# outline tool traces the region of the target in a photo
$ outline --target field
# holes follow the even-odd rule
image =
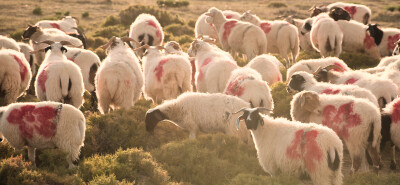
[[[26,149],[22,151],[15,151],[5,142],[0,142],[0,184],[190,184],[197,185],[214,184],[218,185],[261,184],[312,184],[308,177],[285,176],[269,177],[260,167],[254,147],[240,143],[237,139],[221,134],[212,135],[202,134],[195,140],[188,140],[188,133],[167,122],[162,122],[156,129],[154,135],[146,133],[144,123],[144,115],[147,110],[155,106],[151,101],[142,98],[130,110],[118,110],[106,115],[101,115],[86,103],[81,109],[85,114],[87,122],[85,145],[82,149],[77,169],[68,170],[65,158],[66,154],[56,149],[37,150],[37,167],[32,166],[28,161]],[[164,29],[166,41],[175,40],[182,44],[184,49],[188,48],[194,37],[194,24],[198,16],[212,6],[222,9],[229,9],[240,12],[250,10],[261,18],[271,20],[290,15],[300,18],[306,18],[309,14],[308,9],[315,4],[327,4],[333,1],[275,1],[257,0],[241,1],[236,0],[226,1],[215,0],[188,1],[188,6],[176,7],[158,6],[155,0],[20,0],[1,0],[0,5],[0,35],[7,35],[21,41],[21,35],[28,24],[33,24],[42,19],[58,19],[68,14],[80,18],[79,26],[86,32],[89,48],[97,53],[101,59],[107,55],[99,46],[106,43],[111,36],[126,36],[130,25],[139,13],[148,13],[156,15]],[[352,175],[350,171],[350,160],[347,152],[345,155],[344,168],[344,184],[398,185],[400,181],[399,170],[390,171],[390,151],[388,146],[381,152],[385,165],[378,175],[371,172]],[[398,0],[354,0],[353,3],[365,4],[373,10],[372,21],[382,26],[400,28],[400,8]],[[286,83],[278,83],[271,87],[275,105],[273,116],[289,118],[289,104],[292,95],[286,93]],[[343,53],[340,57],[353,69],[365,68],[375,66],[379,61],[357,53]],[[319,53],[301,51],[298,59],[319,58]],[[38,101],[33,95],[26,95],[18,101]],[[246,63],[241,59],[236,58],[241,66]],[[286,70],[282,69],[284,76]]]

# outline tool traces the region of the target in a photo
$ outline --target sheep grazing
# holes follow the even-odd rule
[[[219,50],[218,47],[212,45],[204,41],[200,40],[196,40],[192,42],[188,52],[191,57],[195,57],[196,69],[196,90],[199,92],[222,93],[230,77],[232,71],[237,68],[237,64],[229,54],[225,52]]]
[[[70,169],[76,166],[72,162],[79,159],[80,149],[84,144],[86,124],[85,123],[85,118],[82,112],[76,108],[70,105],[53,102],[41,102],[31,103],[16,103],[0,108],[0,131],[7,140],[9,144],[17,150],[21,150],[24,146],[28,146],[28,157],[34,166],[35,164],[35,150],[38,149],[53,148],[57,147],[67,153],[67,160]]]
[[[369,24],[367,30],[374,39],[375,44],[377,45],[380,52],[381,56],[391,56],[395,49],[398,44],[397,42],[400,38],[400,29],[392,28],[378,28],[378,25],[376,24],[373,25]]]
[[[282,80],[282,75],[280,71],[280,67],[284,67],[280,61],[275,57],[271,55],[265,54],[256,57],[249,62],[246,66],[246,67],[251,68],[255,70],[262,75],[262,80],[266,81],[270,86],[277,82],[281,82]]]
[[[206,17],[207,19],[206,13],[202,13],[204,14],[200,15],[196,22],[195,27],[195,34],[196,38],[198,38],[202,36],[209,36],[214,39],[217,40],[218,40],[218,34],[216,29],[214,25],[206,22]],[[239,19],[241,15],[237,12],[232,11],[228,10],[224,10],[226,11],[222,11],[226,19],[232,19],[239,20]]]
[[[284,20],[291,24],[295,26],[296,26],[298,33],[299,41],[299,45],[300,49],[307,51],[314,51],[313,47],[312,46],[310,37],[310,33],[307,33],[303,35],[301,33],[301,29],[304,24],[305,20],[299,19],[295,19],[291,16],[288,17]]]
[[[95,78],[96,94],[98,101],[99,110],[102,114],[109,113],[111,105],[114,109],[121,108],[131,108],[139,98],[141,94],[144,82],[143,75],[138,59],[134,53],[124,42],[130,42],[134,39],[126,37],[120,38],[116,37],[112,37],[108,43],[102,46],[103,49],[107,49],[108,53],[107,57],[103,60],[102,64],[98,70]]]
[[[29,64],[22,53],[11,49],[1,49],[0,52],[0,106],[8,105],[17,101],[17,98],[21,96],[29,87],[32,76],[31,70]]]
[[[378,102],[376,98],[369,90],[353,85],[341,85],[326,83],[318,82],[314,79],[313,75],[302,71],[300,71],[293,74],[290,79],[287,87],[288,92],[299,91],[312,91],[316,92],[320,94],[337,94],[354,96],[354,97],[367,99],[371,102],[377,107],[379,107]]]
[[[33,53],[42,52],[41,50],[45,50],[46,54],[45,58],[42,65],[39,68],[35,83],[35,89],[36,95],[40,101],[53,101],[60,102],[73,105],[74,107],[78,108],[83,104],[83,99],[84,87],[83,80],[80,68],[75,64],[69,61],[64,54],[67,50],[63,45],[73,45],[67,41],[63,41],[55,43],[52,41],[42,41],[49,46],[44,49],[37,51]]]
[[[0,49],[11,49],[16,51],[20,51],[20,48],[18,44],[14,39],[1,35],[0,36]]]
[[[382,113],[382,129],[381,133],[382,137],[381,144],[381,149],[384,147],[385,143],[389,141],[392,148],[392,158],[390,168],[393,170],[397,169],[396,168],[396,162],[395,155],[396,147],[400,149],[400,98],[397,98],[392,102],[386,106],[386,107]]]
[[[129,37],[140,43],[135,42],[131,42],[135,48],[145,45],[153,46],[162,45],[163,43],[164,37],[164,33],[162,29],[162,27],[158,21],[153,15],[141,13],[130,26],[130,28]],[[139,57],[143,56],[144,51],[142,48],[141,50],[137,50],[136,52]]]
[[[301,31],[302,36],[303,35],[308,32],[310,32],[310,36],[312,45],[314,49],[320,53],[322,57],[327,57],[331,55],[336,56],[334,57],[339,57],[342,50],[343,34],[340,28],[336,22],[325,13],[322,13],[315,17],[307,19]]]
[[[208,23],[214,24],[218,33],[218,37],[220,42],[223,49],[227,51],[231,50],[233,52],[241,53],[246,55],[248,60],[252,59],[258,55],[265,53],[267,48],[267,39],[264,33],[261,28],[255,25],[249,23],[236,20],[230,20],[226,19],[222,12],[218,8],[213,7],[208,10],[206,21]]]
[[[343,72],[347,71],[351,71],[351,70],[344,61],[338,58],[334,57],[329,57],[325,58],[315,59],[302,60],[298,62],[287,70],[287,78],[285,79],[289,80],[291,78],[292,74],[298,71],[304,71],[310,73],[314,73],[318,68],[322,68],[333,65],[335,65],[339,68],[334,68],[335,71]]]
[[[35,26],[38,26],[42,28],[54,28],[62,31],[66,33],[78,33],[77,29],[75,28],[79,27],[76,25],[80,22],[79,21],[76,17],[69,16],[67,16],[59,20],[42,20],[36,23]]]
[[[250,103],[251,108],[258,107],[263,107],[269,110],[271,110],[267,112],[262,112],[269,115],[269,112],[272,111],[274,107],[271,91],[269,87],[267,82],[263,81],[261,76],[258,72],[253,69],[249,68],[238,68],[233,71],[227,84],[224,91],[224,94],[236,96]]]
[[[190,62],[186,57],[179,55],[165,55],[159,50],[164,49],[162,46],[154,47],[150,47],[145,44],[144,48],[147,49],[145,54],[142,59],[143,64],[143,68],[145,80],[144,89],[145,97],[152,99],[154,103],[160,103],[165,100],[173,99],[177,97],[181,94],[188,91],[192,91],[191,81],[192,79],[192,74]]]
[[[291,102],[291,116],[293,120],[299,121],[305,123],[312,122],[326,126],[334,130],[346,145],[352,160],[352,172],[358,171],[360,167],[363,171],[368,169],[365,152],[367,150],[373,162],[374,171],[378,170],[381,164],[380,157],[378,152],[379,150],[381,126],[381,119],[379,109],[369,101],[362,99],[349,96],[337,95],[318,95],[318,93],[309,91],[303,91],[295,95]]]
[[[166,120],[170,121],[179,127],[189,132],[189,138],[194,139],[199,131],[206,133],[215,133],[220,132],[237,137],[243,142],[251,144],[252,140],[249,132],[243,127],[238,132],[234,125],[237,118],[233,113],[240,108],[251,106],[247,102],[237,97],[216,93],[212,94],[188,92],[181,95],[176,99],[166,101],[162,104],[157,106],[154,108],[147,111],[145,117],[146,130],[153,133],[156,126],[160,121]]]
[[[341,170],[343,161],[343,144],[339,138],[332,129],[312,123],[304,124],[296,121],[292,121],[282,118],[275,119],[268,116],[263,116],[258,113],[265,108],[255,108],[253,109],[245,108],[237,112],[244,112],[237,121],[244,119],[247,129],[250,130],[257,152],[259,162],[263,169],[272,176],[279,175],[279,172],[290,175],[307,173],[311,178],[313,184],[318,185],[329,185],[327,184],[341,185],[343,177]]]
[[[369,23],[370,22],[371,14],[371,9],[368,7],[364,5],[348,3],[338,2],[330,4],[326,7],[330,10],[336,7],[342,8],[347,11],[350,15],[352,20],[362,23],[365,25]]]
[[[295,63],[299,50],[299,43],[298,32],[295,26],[290,24],[286,21],[263,21],[257,16],[247,11],[240,18],[241,21],[246,21],[258,26],[262,29],[266,36],[268,42],[267,47],[267,53],[278,53],[281,57],[285,59],[288,67],[289,67]],[[290,53],[292,55],[290,62],[289,58]]]

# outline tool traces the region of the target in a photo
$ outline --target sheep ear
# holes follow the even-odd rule
[[[320,104],[319,98],[318,94],[309,92],[309,93],[302,94],[305,96],[304,102],[304,106],[301,107],[308,111],[310,112],[314,112]]]
[[[209,12],[204,14],[207,16],[209,16],[213,15]]]

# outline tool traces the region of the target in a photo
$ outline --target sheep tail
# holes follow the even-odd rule
[[[114,98],[119,87],[119,80],[116,78],[111,77],[106,79],[106,86],[111,98]]]
[[[60,77],[60,81],[61,91],[63,97],[67,97],[70,85],[71,85],[70,83],[71,81],[69,75],[65,73],[61,73]]]
[[[328,37],[328,42],[330,46],[330,48],[332,51],[335,50],[336,46],[336,35],[332,34],[329,34]]]
[[[336,148],[331,147],[327,153],[327,157],[328,167],[333,171],[339,170],[338,169],[340,164],[340,160],[339,155],[336,149]]]

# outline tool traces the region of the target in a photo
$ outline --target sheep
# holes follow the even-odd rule
[[[31,70],[29,64],[22,53],[11,49],[1,49],[0,52],[0,106],[7,105],[16,102],[17,98],[21,96],[29,87],[32,76]]]
[[[19,52],[23,53],[31,68],[33,68],[34,63],[33,59],[33,55],[29,52],[32,52],[33,50],[32,46],[31,46],[28,44],[20,42],[17,43],[20,48]]]
[[[228,81],[232,71],[237,68],[236,60],[235,62],[229,55],[224,52],[219,51],[216,46],[214,46],[204,41],[200,40],[196,40],[191,43],[188,53],[191,57],[195,57],[196,67],[196,90],[199,92],[222,93]]]
[[[124,42],[129,42],[134,40],[127,37],[120,38],[116,37],[112,37],[107,44],[103,45],[102,48],[108,51],[108,55],[103,61],[96,74],[95,80],[96,94],[98,101],[98,107],[100,112],[103,114],[110,112],[110,105],[115,109],[120,108],[131,108],[139,98],[141,94],[144,82],[143,75],[138,59],[134,53]]]
[[[129,43],[132,44],[136,48],[140,46],[146,45],[153,46],[162,45],[164,40],[164,33],[162,29],[162,27],[158,21],[153,15],[141,13],[130,26],[130,28],[129,37],[140,43],[133,42]],[[144,50],[137,50],[136,52],[139,57],[143,57]]]
[[[393,170],[397,169],[396,168],[396,162],[395,155],[396,147],[400,149],[400,126],[399,122],[400,114],[400,98],[396,98],[396,99],[386,106],[383,112],[382,113],[382,129],[381,133],[382,137],[381,144],[381,149],[384,147],[385,143],[389,141],[391,145],[392,149],[392,156],[390,168]]]
[[[384,71],[380,73],[378,73],[379,76],[386,79],[390,79],[398,88],[399,93],[400,91],[400,60],[397,61],[390,64],[385,68],[384,67]]]
[[[303,90],[316,92],[320,94],[333,94],[350,95],[355,97],[362,98],[366,99],[370,101],[377,107],[379,107],[378,102],[376,98],[369,90],[353,85],[341,85],[319,82],[318,83],[311,73],[300,71],[294,73],[288,83],[287,88],[288,92],[299,91],[303,91]]]
[[[335,3],[330,4],[326,7],[329,9],[331,9],[335,7],[339,7],[342,8],[347,11],[350,15],[352,20],[359,22],[365,25],[369,23],[370,22],[371,14],[371,9],[368,7],[364,5],[348,3],[339,2],[335,2]]]
[[[196,38],[207,35],[216,40],[218,40],[218,34],[214,25],[209,23],[206,23],[206,18],[207,18],[206,14],[207,12],[199,16],[199,17],[196,22],[195,27],[195,34]],[[240,16],[241,16],[239,13],[228,10],[224,10],[226,11],[222,11],[226,19],[232,19],[239,20]]]
[[[262,75],[262,80],[267,81],[268,85],[272,85],[277,82],[281,82],[282,80],[282,75],[280,71],[280,67],[283,67],[282,63],[275,57],[271,55],[265,54],[256,57],[249,62],[246,66],[246,67],[251,68],[255,70]]]
[[[31,102],[27,103],[14,103],[0,109],[0,131],[7,140],[9,144],[17,150],[21,150],[24,146],[28,146],[28,157],[32,164],[35,165],[35,149],[53,148],[57,147],[67,153],[67,161],[70,169],[75,167],[73,161],[79,160],[80,149],[84,144],[86,124],[84,115],[80,110],[70,105],[53,102]]]
[[[305,20],[299,19],[295,19],[291,16],[288,17],[284,19],[284,20],[297,27],[298,34],[299,40],[299,45],[300,49],[307,51],[314,51],[313,47],[312,46],[310,37],[310,33],[305,33],[307,34],[302,35],[300,31],[302,27],[304,24]]]
[[[290,121],[284,118],[279,118],[275,119],[258,113],[265,108],[244,108],[236,113],[244,112],[236,121],[243,119],[245,121],[246,127],[250,130],[257,152],[259,162],[264,171],[273,176],[279,175],[280,172],[288,175],[308,173],[314,185],[341,185],[343,180],[343,176],[341,171],[343,162],[343,145],[340,139],[332,129],[312,123],[305,124],[295,121]]]
[[[46,40],[46,41],[41,42],[50,45],[45,48],[46,54],[45,58],[42,65],[39,68],[35,83],[35,89],[36,95],[40,101],[53,101],[60,102],[73,105],[74,107],[78,108],[82,105],[83,101],[84,88],[83,79],[79,66],[69,61],[64,54],[68,50],[62,45],[73,45],[67,41],[55,42]],[[42,52],[41,50],[33,52]]]
[[[248,60],[252,59],[257,55],[265,53],[267,48],[267,39],[263,31],[257,26],[250,23],[234,20],[229,20],[224,17],[223,13],[218,9],[213,7],[208,10],[206,21],[208,23],[214,24],[218,33],[218,37],[222,47],[226,51],[230,50],[233,52],[241,53],[246,55]]]
[[[392,63],[400,60],[400,55],[393,55],[395,56],[390,56],[382,58],[377,66],[378,67],[385,67]]]
[[[335,65],[339,67],[340,68],[335,68],[334,70],[343,72],[351,70],[344,61],[338,58],[334,57],[328,57],[326,58],[314,59],[302,60],[298,62],[287,70],[287,78],[285,79],[289,80],[291,78],[292,74],[298,71],[304,71],[310,73],[314,73],[319,67],[323,68],[331,65]]]
[[[151,98],[154,103],[160,103],[165,100],[173,99],[177,97],[181,94],[188,91],[192,91],[191,80],[192,75],[190,62],[187,58],[183,56],[170,54],[165,56],[159,49],[165,49],[161,46],[157,47],[150,47],[146,45],[144,47],[147,49],[145,54],[142,59],[144,76],[145,77],[144,92],[146,98]]]
[[[339,57],[342,50],[343,34],[340,28],[336,22],[325,13],[323,13],[313,18],[306,19],[305,23],[301,31],[303,35],[308,32],[310,32],[310,36],[312,45],[314,49],[320,53],[322,57],[328,57],[331,51],[335,57]]]
[[[372,25],[368,23],[368,27],[367,30],[374,39],[375,44],[377,45],[380,52],[381,56],[388,56],[392,55],[397,44],[397,42],[400,38],[400,29],[392,28],[378,28],[377,24]]]
[[[1,35],[0,36],[0,50],[1,48],[6,49],[11,49],[16,51],[20,51],[20,48],[18,44],[14,39]]]
[[[319,70],[314,73],[317,81],[327,82],[335,84],[353,84],[362,87],[371,91],[377,99],[379,106],[381,109],[385,107],[387,103],[391,102],[393,100],[398,97],[398,88],[391,80],[380,77],[367,73],[360,71],[351,71],[340,73],[331,70],[332,69],[329,65],[329,69],[323,70]]]
[[[374,171],[378,170],[381,163],[379,154],[379,150],[381,126],[381,120],[380,113],[377,107],[370,102],[364,99],[356,98],[351,96],[318,94],[318,92],[306,91],[295,94],[291,102],[291,116],[292,120],[299,121],[305,123],[312,122],[326,126],[334,130],[346,145],[352,160],[352,166],[351,170],[354,172],[359,171],[360,165],[362,170],[369,170],[366,161],[365,151],[367,150],[372,159]]]
[[[313,17],[325,12],[328,13],[329,17],[330,17],[336,21],[341,20],[345,20],[350,21],[351,17],[350,13],[348,12],[344,9],[340,7],[332,7],[329,9],[325,6],[320,6],[316,7],[315,5],[309,10],[311,13],[310,17]]]
[[[249,103],[248,103],[238,97],[217,93],[210,94],[206,93],[188,92],[181,95],[176,99],[166,101],[162,104],[155,107],[155,108],[147,110],[145,117],[146,131],[153,133],[158,122],[165,120],[171,121],[173,123],[177,126],[189,132],[189,138],[194,140],[199,131],[206,133],[213,133],[222,132],[228,135],[231,135],[236,137],[245,143],[251,144],[252,140],[249,132],[243,127],[238,132],[235,128],[235,121],[238,116],[233,115],[232,113],[241,108],[246,107],[250,107]]]
[[[79,22],[79,20],[75,17],[70,16],[66,16],[60,20],[43,20],[39,21],[34,25],[37,26],[38,26],[42,28],[54,28],[62,31],[66,33],[78,33],[77,29],[76,29]]]
[[[240,18],[241,21],[246,21],[258,26],[262,29],[266,36],[268,42],[266,51],[269,53],[279,53],[281,57],[285,59],[288,67],[294,64],[298,55],[299,49],[299,43],[298,32],[295,26],[290,24],[286,21],[262,21],[259,17],[254,14],[252,14],[247,10]],[[290,62],[289,58],[289,54],[293,55]]]
[[[396,55],[400,55],[400,39],[398,40],[397,40],[395,44],[396,46],[393,51],[392,55],[395,56]]]
[[[274,105],[270,89],[267,82],[263,81],[261,76],[256,70],[249,68],[243,67],[245,68],[238,68],[233,71],[232,72],[224,91],[224,94],[236,96],[250,103],[250,107],[254,108],[255,107],[263,107],[271,111],[273,110]],[[269,115],[269,111],[264,113]]]

